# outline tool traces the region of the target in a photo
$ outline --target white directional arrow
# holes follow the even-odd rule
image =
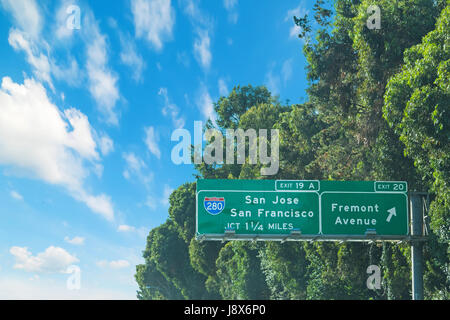
[[[392,216],[396,216],[396,209],[394,206],[393,208],[386,210],[390,213],[389,214],[386,220],[389,223],[392,217]]]

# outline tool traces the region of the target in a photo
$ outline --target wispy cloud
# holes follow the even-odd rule
[[[187,68],[190,66],[190,59],[188,55],[185,51],[180,51],[182,52],[177,52],[176,59],[177,62]]]
[[[144,127],[145,132],[145,136],[144,141],[149,151],[159,159],[161,158],[161,152],[158,144],[159,142],[159,136],[157,132],[154,127],[150,126],[145,128]]]
[[[291,79],[293,72],[293,59],[291,58],[292,59],[288,59],[283,62],[281,72],[284,85]]]
[[[21,50],[25,52],[27,61],[33,68],[33,72],[37,79],[45,82],[49,85],[52,90],[55,90],[51,78],[51,69],[49,60],[48,56],[42,53],[41,50],[28,34],[28,33],[15,29],[11,29],[8,39],[9,44],[17,51]]]
[[[199,6],[199,1],[193,0],[182,0],[181,2],[184,8],[184,12],[189,18],[191,22],[195,36],[193,47],[194,56],[202,68],[206,71],[208,71],[211,65],[212,59],[211,43],[211,39],[213,32],[213,22],[212,18],[201,10]]]
[[[166,88],[161,87],[158,92],[158,95],[162,96],[164,100],[164,106],[162,110],[163,115],[168,116],[172,119],[172,123],[176,128],[180,128],[184,127],[185,122],[184,118],[180,115],[180,111],[178,107],[174,104],[170,102],[167,88]]]
[[[225,8],[228,12],[228,21],[233,24],[236,24],[238,20],[239,15],[238,14],[236,6],[237,6],[238,0],[223,0],[223,3]]]
[[[209,35],[209,31],[206,29],[197,29],[197,36],[194,42],[194,55],[197,60],[203,69],[207,70],[211,67],[212,55],[210,45],[211,47],[211,40]]]
[[[229,94],[229,90],[227,86],[226,80],[222,78],[219,78],[218,83],[219,92],[220,96],[227,96]]]
[[[169,204],[169,198],[171,194],[171,193],[175,190],[168,185],[166,183],[164,186],[163,195],[161,201],[161,202],[164,206],[168,206]]]
[[[108,66],[108,49],[106,41],[106,36],[101,33],[97,23],[93,14],[88,11],[85,15],[83,29],[85,33],[87,46],[86,51],[86,56],[87,60],[86,64],[89,86],[89,90],[96,102],[100,111],[108,124],[118,125],[118,112],[115,105],[120,97],[118,86],[118,76]]]
[[[103,156],[106,156],[111,153],[114,149],[114,143],[113,141],[108,135],[104,134],[99,139],[99,144],[100,150]]]
[[[67,236],[63,239],[68,243],[74,245],[83,245],[85,240],[85,238],[83,237],[76,236],[71,239]]]
[[[265,78],[265,83],[270,92],[275,95],[280,93],[280,76],[274,73],[273,67],[266,73]]]
[[[135,81],[139,83],[143,81],[143,72],[146,66],[145,62],[143,58],[137,51],[136,46],[132,39],[120,33],[121,51],[120,56],[121,62],[129,67],[132,71],[132,76]]]
[[[44,18],[40,15],[41,11],[36,1],[32,0],[27,1],[21,0],[1,0],[3,5],[15,18],[15,27],[10,30],[8,42],[16,51],[24,51],[27,61],[33,69],[34,76],[55,91],[54,83],[52,77],[65,82],[71,86],[83,86],[83,79],[87,78],[87,88],[96,102],[97,107],[108,124],[118,125],[118,112],[116,108],[116,104],[120,97],[118,82],[119,77],[108,65],[108,48],[105,34],[101,33],[92,11],[86,6],[82,7],[83,18],[79,35],[85,45],[86,59],[85,70],[71,55],[70,50],[60,50],[57,54],[53,52],[59,47],[54,44],[67,39],[73,34],[73,30],[66,27],[67,14],[66,10],[70,2],[64,0],[56,11],[55,26],[56,32],[43,35],[41,31]],[[64,56],[66,56],[66,61],[62,62]]]
[[[98,267],[105,268],[119,269],[129,267],[130,265],[130,263],[126,260],[121,259],[119,260],[115,260],[109,261],[105,260],[101,260],[96,263]]]
[[[71,86],[80,86],[82,77],[80,68],[77,61],[72,57],[69,56],[66,63],[55,60],[52,56],[50,47],[45,39],[33,39],[28,33],[18,29],[12,28],[10,31],[8,39],[9,44],[17,51],[22,51],[25,53],[27,61],[33,69],[33,73],[36,78],[42,82],[45,82],[53,91],[55,90],[52,77],[58,80],[62,80]]]
[[[35,0],[0,0],[0,4],[7,10],[11,13],[15,20],[17,25],[24,31],[28,34],[35,39],[38,38],[43,26],[43,19],[39,8]]]
[[[56,11],[54,17],[55,19],[53,28],[56,32],[54,34],[59,41],[70,40],[75,30],[67,27],[67,23],[68,15],[67,10],[70,6],[74,4],[74,0],[60,0],[60,4]],[[81,18],[81,11],[80,16]]]
[[[152,210],[154,211],[155,210],[158,208],[158,203],[157,198],[151,195],[147,195],[146,201],[145,202],[145,206],[146,206]]]
[[[123,153],[123,157],[126,163],[125,168],[123,172],[123,176],[128,180],[135,178],[147,187],[149,187],[150,182],[153,180],[153,173],[148,171],[148,169],[145,163],[142,159],[132,152],[128,153]]]
[[[167,208],[169,204],[169,198],[174,189],[172,188],[167,184],[165,184],[161,194],[160,195],[156,195],[155,193],[148,194],[145,203],[145,205],[153,211],[157,210],[161,206],[165,207],[167,210]]]
[[[13,189],[10,193],[10,196],[14,199],[21,201],[23,201],[23,196],[21,194],[14,190]]]
[[[292,24],[289,30],[289,38],[296,39],[298,35],[300,32],[300,27],[294,24],[293,18],[294,16],[298,17],[302,17],[309,13],[309,10],[305,9],[305,6],[302,1],[297,7],[288,10],[283,21],[292,23]]]
[[[117,231],[122,232],[132,232],[136,230],[136,228],[135,227],[123,224],[121,225],[119,225]]]
[[[290,58],[283,61],[280,68],[276,63],[272,63],[268,71],[265,76],[265,83],[268,89],[274,94],[280,94],[282,87],[286,86],[288,82],[291,78],[293,74],[293,60],[294,59]]]
[[[172,37],[172,32],[175,21],[175,11],[171,4],[171,0],[131,0],[131,9],[134,19],[135,33],[137,38],[144,38],[157,50],[162,50],[164,42],[169,41]]]
[[[199,110],[206,120],[210,119],[214,124],[216,120],[216,115],[214,109],[213,101],[206,86],[202,83],[200,87],[200,90],[197,99],[196,103]]]

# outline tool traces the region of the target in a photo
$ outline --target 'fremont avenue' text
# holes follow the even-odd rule
[[[379,204],[371,205],[350,205],[346,204],[332,203],[331,206],[331,212],[336,212],[343,213],[341,212],[354,213],[368,213],[379,212]],[[375,218],[344,218],[340,216],[336,216],[335,225],[358,225],[375,226],[377,222]]]

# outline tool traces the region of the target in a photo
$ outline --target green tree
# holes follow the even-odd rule
[[[306,295],[307,277],[306,273],[307,265],[306,255],[302,244],[289,242],[282,244],[271,242],[260,250],[260,254],[263,272],[265,276],[268,287],[270,291],[270,298],[273,299],[289,300],[306,299]]]
[[[219,288],[221,295],[224,299],[269,299],[269,290],[266,284],[264,275],[261,269],[261,262],[258,256],[258,244],[254,244],[241,241],[227,243],[221,250],[217,262],[217,275],[219,282]]]
[[[448,244],[450,240],[450,88],[449,80],[450,76],[450,6],[446,6],[436,24],[436,28],[425,36],[420,44],[413,46],[405,52],[404,64],[400,72],[392,77],[387,86],[387,90],[385,95],[384,116],[399,136],[404,146],[405,154],[414,160],[414,164],[418,171],[426,189],[431,191],[433,200],[430,207],[429,213],[431,229],[438,236],[439,242],[429,244],[432,250],[429,254],[432,262],[427,263],[429,270],[433,275],[434,282],[433,287],[440,283],[441,297],[448,297],[450,290],[450,278],[448,274],[450,251]],[[442,255],[442,251],[447,251],[447,255]],[[432,236],[432,241],[437,240]]]
[[[186,299],[200,299],[205,295],[204,276],[194,270],[191,265],[188,254],[188,246],[180,235],[176,225],[169,219],[165,223],[151,231],[147,239],[147,245],[143,255],[146,260],[146,265],[137,267],[137,273],[136,277],[140,282],[141,297],[156,298],[178,299],[180,296]],[[174,294],[174,288],[178,289]]]
[[[226,128],[233,129],[237,127],[240,121],[240,117],[249,109],[262,103],[269,103],[273,102],[270,92],[263,86],[254,87],[250,85],[241,87],[239,86],[234,87],[227,97],[222,97],[214,104],[214,108],[218,116],[217,123],[221,128]]]
[[[169,215],[170,219],[174,222],[175,227],[177,228],[180,235],[188,245],[194,236],[195,230],[195,223],[196,201],[195,195],[196,189],[196,183],[185,183],[177,189],[170,195],[169,200],[170,207],[169,208]]]

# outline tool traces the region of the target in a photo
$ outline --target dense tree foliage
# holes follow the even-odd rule
[[[294,18],[294,22],[301,27],[299,36],[307,39],[303,51],[307,59],[308,102],[297,105],[283,105],[264,87],[236,86],[227,97],[221,97],[215,104],[218,129],[222,131],[228,128],[278,129],[280,133],[280,169],[276,176],[260,176],[261,165],[238,164],[231,165],[205,164],[195,165],[200,178],[252,179],[407,180],[410,190],[430,191],[430,202],[427,222],[429,239],[425,246],[425,298],[448,299],[450,295],[450,142],[450,43],[450,7],[447,1],[415,0],[377,1],[382,17],[381,29],[367,29],[366,23],[372,1],[340,0],[334,1],[334,8],[328,8],[324,1],[319,0],[314,7],[313,22],[307,16]],[[170,197],[169,220],[149,233],[144,254],[145,264],[136,266],[136,280],[139,285],[138,298],[149,299],[409,299],[411,295],[410,244],[374,243],[324,243],[230,242],[200,242],[195,239],[195,183],[187,183],[175,190]],[[380,266],[382,274],[382,289],[370,290],[366,287],[367,267],[374,264]]]

